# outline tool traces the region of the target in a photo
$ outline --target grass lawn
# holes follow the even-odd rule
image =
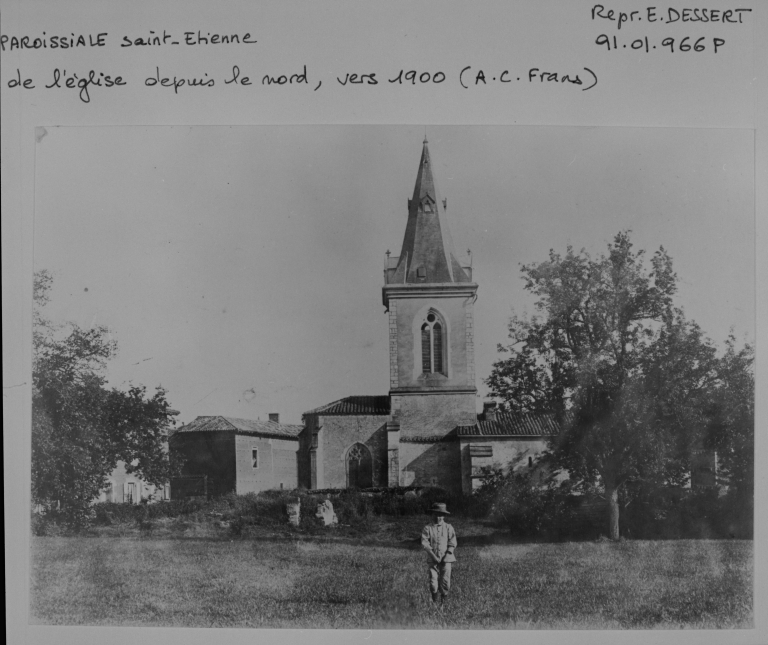
[[[393,520],[373,538],[357,538],[331,533],[309,537],[266,532],[231,541],[225,534],[191,528],[181,536],[36,537],[32,539],[32,624],[335,628],[520,628],[747,628],[752,626],[752,542],[707,540],[545,543],[518,544],[490,539],[489,530],[458,518],[453,522],[459,536],[452,595],[444,609],[435,608],[428,600],[425,558],[415,538],[426,518],[415,517]]]

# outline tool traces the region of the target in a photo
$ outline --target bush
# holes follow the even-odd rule
[[[531,471],[509,472],[494,469],[486,472],[483,484],[474,495],[479,512],[487,513],[490,519],[497,524],[508,527],[512,535],[519,537],[534,537],[549,540],[557,540],[583,537],[596,533],[589,508],[593,500],[589,496],[575,492],[569,481],[559,482],[552,475],[544,479]]]
[[[720,538],[733,538],[750,539],[752,535],[752,507],[748,504],[743,504],[729,492],[722,496],[718,488],[691,489],[651,487],[636,485],[627,492],[627,504],[622,513],[622,532],[631,537],[639,539]]]
[[[222,508],[222,501],[189,498],[180,500],[162,501],[150,504],[140,504],[105,502],[100,502],[92,505],[93,517],[92,524],[106,526],[135,522],[148,521],[164,518],[174,518],[208,512],[214,512]]]
[[[126,503],[101,502],[93,505],[94,513],[94,519],[93,523],[96,525],[110,526],[135,521],[136,517],[134,505]]]
[[[94,512],[92,508],[70,507],[62,510],[54,509],[46,509],[32,514],[32,523],[31,528],[34,535],[70,535],[80,533],[92,525],[94,518]]]
[[[227,499],[229,508],[224,514],[224,519],[242,518],[249,524],[267,525],[282,524],[286,519],[286,505],[290,498],[289,492],[278,491],[281,494],[260,494],[250,493],[239,496],[231,496]]]
[[[752,491],[729,490],[726,494],[718,499],[720,526],[724,537],[743,539],[753,539],[754,533],[754,495]]]
[[[550,540],[596,537],[606,529],[604,498],[595,491],[576,490],[570,481],[558,482],[551,476],[542,481],[529,472],[505,473],[500,470],[490,470],[485,473],[484,483],[474,496],[478,507],[487,511],[489,519],[500,525],[508,527],[514,536]],[[620,495],[620,530],[622,536],[637,539],[655,539],[752,538],[752,513],[751,500],[735,499],[732,493],[722,495],[718,488],[694,489],[654,486],[639,482],[625,486]]]
[[[354,525],[369,522],[373,517],[382,515],[393,516],[427,515],[432,504],[438,502],[446,503],[452,515],[470,514],[477,517],[477,504],[473,498],[453,493],[441,487],[394,487],[389,488],[357,490],[353,489],[332,489],[300,494],[302,502],[302,514],[309,513],[314,515],[317,505],[326,499],[330,499],[340,523]]]
[[[247,521],[241,516],[235,516],[230,520],[229,525],[229,531],[230,535],[234,537],[238,537],[242,536],[245,528],[249,525]]]
[[[142,534],[146,536],[151,536],[156,527],[156,522],[150,519],[144,518],[138,519],[138,527]]]
[[[40,513],[32,513],[31,522],[31,530],[33,535],[38,536],[44,536],[55,537],[63,534],[65,532],[60,525],[54,519],[49,516],[44,515]]]

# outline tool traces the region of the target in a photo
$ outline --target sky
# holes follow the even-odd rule
[[[670,253],[680,282],[676,302],[720,347],[732,328],[740,340],[755,340],[754,139],[752,130],[594,127],[428,126],[101,127],[51,127],[39,132],[35,162],[34,266],[52,272],[55,281],[46,315],[55,321],[107,326],[120,346],[106,373],[112,387],[163,385],[182,423],[204,414],[257,419],[276,411],[283,422],[300,424],[302,412],[349,395],[378,395],[388,393],[388,328],[381,297],[385,251],[399,254],[426,130],[439,194],[448,200],[447,217],[458,256],[471,250],[478,296],[474,314],[478,405],[487,392],[483,381],[490,373],[511,314],[533,313],[533,301],[520,280],[520,265],[546,260],[550,249],[563,253],[568,245],[600,255],[617,232],[631,229],[634,245],[651,255],[661,245]]]

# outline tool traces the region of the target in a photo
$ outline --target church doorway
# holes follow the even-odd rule
[[[347,482],[347,488],[367,488],[372,487],[372,460],[370,451],[363,443],[355,443],[347,452],[346,460]]]

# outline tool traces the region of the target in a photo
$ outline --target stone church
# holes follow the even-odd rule
[[[359,487],[436,485],[457,492],[469,492],[479,484],[482,467],[496,464],[524,468],[533,466],[536,456],[545,449],[547,437],[557,433],[557,425],[551,416],[524,417],[495,411],[495,404],[487,402],[481,415],[476,410],[477,391],[474,358],[474,306],[478,288],[470,265],[457,257],[446,220],[447,200],[441,199],[435,180],[428,144],[425,138],[412,198],[408,202],[408,217],[400,256],[387,256],[382,295],[388,317],[390,389],[388,395],[348,397],[303,413],[304,427],[299,436],[298,469],[299,485],[311,489]]]

